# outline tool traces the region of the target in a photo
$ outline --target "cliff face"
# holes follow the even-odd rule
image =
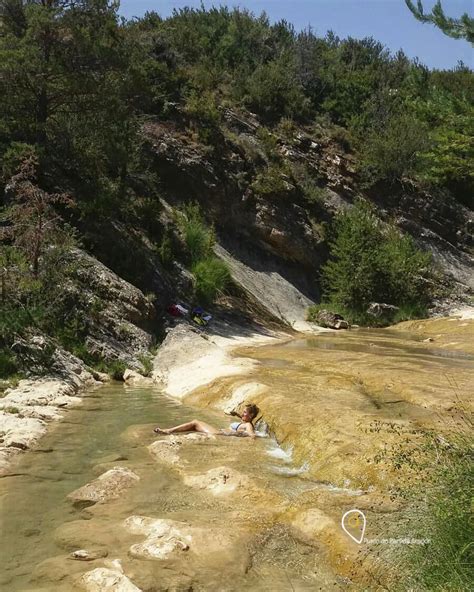
[[[354,156],[346,152],[343,145],[323,130],[315,136],[304,129],[293,128],[285,133],[264,129],[254,116],[225,109],[222,114],[224,122],[212,147],[203,145],[189,129],[176,123],[148,123],[143,126],[142,135],[160,176],[167,201],[176,206],[191,200],[199,202],[208,220],[215,225],[219,241],[232,256],[254,269],[277,273],[290,282],[308,299],[317,300],[319,296],[318,273],[328,254],[325,227],[338,210],[349,207],[356,196],[367,197],[375,204],[381,219],[394,221],[402,231],[411,235],[422,248],[430,250],[441,271],[441,283],[456,287],[455,294],[461,298],[474,288],[472,248],[473,212],[449,196],[429,193],[409,183],[376,187],[365,194],[356,173]]]

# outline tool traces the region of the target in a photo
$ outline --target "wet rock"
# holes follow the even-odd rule
[[[198,433],[188,433],[190,434],[185,434],[166,436],[162,439],[153,442],[148,448],[151,455],[157,462],[160,462],[178,467],[189,462],[180,458],[179,452],[183,445],[192,443],[197,444],[210,440],[215,440],[216,436],[210,434]]]
[[[139,477],[132,471],[126,468],[120,467],[114,467],[90,483],[76,490],[66,497],[75,504],[74,505],[84,506],[106,501],[119,497],[123,491],[127,489],[138,481]]]
[[[313,508],[302,512],[293,520],[292,525],[307,541],[315,544],[324,532],[329,533],[328,537],[335,534],[338,527],[333,519],[328,516],[318,509]]]
[[[333,313],[325,309],[321,309],[317,314],[315,320],[316,323],[323,327],[328,328],[339,330],[340,329],[347,329],[350,327],[348,321],[344,320],[342,316],[336,313]]]
[[[63,556],[59,556],[49,558],[41,562],[33,568],[31,575],[31,582],[35,584],[48,585],[47,590],[49,591],[56,590],[60,585],[63,590],[67,585],[67,589],[73,589],[72,579],[83,572],[85,566],[78,562],[71,561],[69,557]]]
[[[125,520],[125,527],[133,534],[146,536],[145,542],[130,546],[130,555],[135,558],[163,560],[189,551],[190,554],[208,558],[213,554],[227,562],[238,561],[247,553],[237,552],[235,547],[240,535],[237,531],[230,533],[219,528],[199,527],[191,526],[183,522],[164,519],[157,519],[141,516],[132,516]]]
[[[119,462],[128,460],[128,458],[122,454],[109,454],[95,459],[96,465],[105,464],[116,462]]]
[[[91,372],[95,380],[99,382],[105,383],[110,382],[111,378],[107,373],[96,371],[98,370],[91,369]]]
[[[212,434],[200,433],[189,433],[187,434],[183,434],[178,436],[176,435],[172,436],[177,442],[181,444],[185,444],[189,442],[196,443],[200,443],[204,442],[208,440],[215,440],[216,436]]]
[[[81,561],[92,561],[101,558],[107,557],[108,553],[107,549],[91,549],[87,550],[85,549],[81,549],[75,551],[70,554],[70,558],[74,560]]]
[[[79,581],[79,585],[88,592],[141,592],[140,588],[136,586],[123,574],[117,571],[107,568],[97,568],[84,574]]]
[[[19,449],[13,448],[0,447],[0,475],[8,474],[8,468],[12,460],[17,454],[21,452]]]
[[[74,373],[75,365],[63,367],[63,377],[53,376],[34,379],[21,380],[17,386],[6,390],[5,395],[0,401],[0,474],[4,474],[8,469],[8,463],[14,456],[4,451],[9,449],[18,451],[30,448],[46,433],[47,426],[46,422],[61,419],[63,415],[57,408],[68,407],[80,402],[80,398],[73,396],[79,388],[93,386],[95,382],[92,376],[82,368],[79,374]],[[36,347],[42,340],[33,338]]]
[[[233,469],[226,467],[220,467],[209,470],[205,473],[200,475],[184,476],[184,483],[187,485],[197,489],[203,489],[207,490],[216,496],[229,494],[240,488],[247,487],[250,485],[250,479],[246,476]]]
[[[216,405],[226,413],[230,414],[232,411],[236,411],[244,402],[253,400],[252,399],[256,396],[266,391],[268,388],[266,384],[255,382],[247,382],[237,386],[232,391],[230,397],[221,401]]]
[[[144,376],[135,371],[130,369],[126,369],[123,375],[123,379],[126,384],[132,386],[153,386],[154,382],[152,378]]]
[[[181,446],[181,443],[175,440],[167,439],[162,440],[157,440],[147,447],[151,455],[155,461],[177,466],[181,464],[180,457],[178,452]]]
[[[132,545],[129,552],[132,557],[144,559],[165,559],[171,554],[176,551],[188,551],[192,537],[186,524],[177,522],[170,520],[156,520],[149,518],[137,516],[132,516],[126,520],[125,525],[133,534],[143,534],[148,536],[143,543]]]
[[[63,524],[57,528],[54,534],[54,540],[57,545],[70,553],[78,549],[94,549],[99,548],[104,550],[116,548],[119,543],[116,530],[111,531],[111,526],[109,522],[98,521],[95,517],[95,519],[84,519],[71,521]]]

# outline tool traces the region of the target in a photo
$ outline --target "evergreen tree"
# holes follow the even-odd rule
[[[341,213],[336,217],[333,237],[330,243],[330,259],[322,269],[322,281],[325,299],[331,304],[356,318],[363,318],[370,302],[381,302],[397,306],[412,307],[422,311],[429,300],[430,255],[419,250],[409,237],[402,236],[394,226],[384,224],[378,219],[372,206],[366,202],[359,200],[350,210]]]
[[[425,14],[421,0],[417,0],[417,5],[415,6],[412,0],[404,0],[410,10],[418,20],[424,23],[431,23],[436,25],[442,32],[451,37],[458,39],[465,39],[474,45],[474,20],[466,12],[458,19],[447,17],[444,12],[440,0],[437,1],[430,14]]]
[[[6,0],[2,10],[3,23],[0,47],[0,157],[11,147],[12,142],[21,142],[36,146],[40,159],[40,181],[53,191],[61,184],[75,191],[85,202],[100,192],[105,196],[115,194],[126,171],[132,128],[133,98],[131,94],[132,84],[128,40],[118,26],[117,3],[104,0],[62,1],[58,0],[31,1]]]

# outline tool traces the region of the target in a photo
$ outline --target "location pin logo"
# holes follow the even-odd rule
[[[354,509],[346,512],[343,516],[341,522],[342,528],[347,535],[358,544],[362,543],[366,527],[366,518],[362,511]]]

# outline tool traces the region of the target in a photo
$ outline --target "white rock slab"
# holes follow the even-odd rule
[[[84,574],[80,579],[79,584],[88,592],[142,592],[141,589],[134,585],[129,578],[117,571],[106,568],[97,568]]]

